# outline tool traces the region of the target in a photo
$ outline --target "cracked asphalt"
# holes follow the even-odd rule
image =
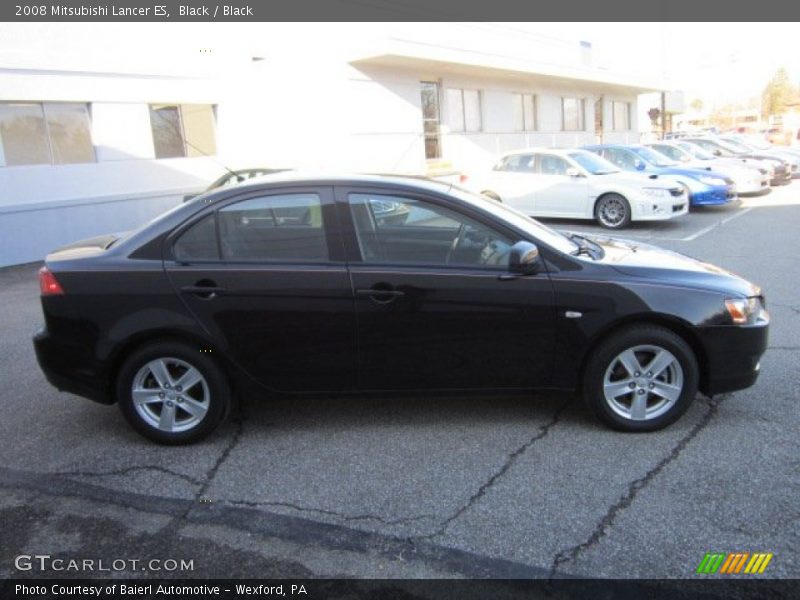
[[[0,270],[0,456],[0,577],[82,574],[14,570],[15,555],[42,554],[71,558],[193,558],[195,571],[158,574],[186,577],[340,577],[421,578],[478,577],[537,578],[579,576],[622,578],[690,578],[706,552],[774,552],[766,577],[800,578],[800,422],[798,374],[800,359],[800,309],[797,228],[800,221],[800,181],[762,197],[746,199],[741,207],[696,211],[680,222],[633,227],[624,237],[647,240],[728,268],[764,286],[774,325],[759,381],[751,390],[697,400],[683,418],[667,430],[642,436],[605,430],[572,396],[546,393],[530,397],[331,398],[307,400],[252,399],[206,443],[173,449],[150,444],[128,428],[116,408],[102,406],[53,390],[37,368],[30,338],[41,321],[35,264]],[[586,232],[593,226],[562,221],[553,225]],[[126,571],[131,577],[154,574]]]

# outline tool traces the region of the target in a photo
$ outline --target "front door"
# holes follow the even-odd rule
[[[358,324],[359,388],[366,390],[458,389],[525,388],[547,385],[551,376],[555,330],[553,290],[547,273],[524,277],[509,277],[507,266],[510,246],[517,241],[510,232],[498,229],[479,214],[466,214],[447,202],[446,198],[365,188],[338,188],[336,194],[340,217],[345,228],[352,228],[346,239]]]
[[[588,178],[567,174],[570,168],[577,170],[564,158],[556,155],[543,153],[536,156],[537,166],[535,175],[530,176],[539,180],[535,196],[535,212],[536,216],[561,217],[584,217],[591,214],[590,206]]]
[[[181,300],[214,341],[219,350],[266,387],[280,391],[319,391],[351,389],[355,386],[355,319],[350,282],[344,259],[342,242],[338,232],[331,188],[294,188],[283,191],[254,192],[202,215],[170,240],[165,251],[167,272]]]

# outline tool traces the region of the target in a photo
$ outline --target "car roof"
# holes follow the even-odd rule
[[[415,187],[436,192],[445,193],[452,188],[452,184],[447,182],[433,179],[419,175],[344,173],[338,172],[291,170],[254,177],[225,188],[226,190],[256,188],[266,185],[277,186],[282,184],[337,185],[370,184],[379,185],[393,184],[398,186]]]
[[[545,147],[528,147],[504,152],[497,156],[500,158],[521,154],[540,153],[549,153],[561,155],[566,155],[578,151],[586,152],[585,148],[567,148]]]

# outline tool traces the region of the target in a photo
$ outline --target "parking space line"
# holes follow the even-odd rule
[[[660,238],[669,241],[692,241],[708,233],[718,227],[725,224],[730,221],[751,211],[752,207],[742,210],[716,223],[710,225],[689,236],[682,238]]]

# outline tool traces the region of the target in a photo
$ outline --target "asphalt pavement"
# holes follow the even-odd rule
[[[548,393],[527,397],[332,398],[305,400],[255,398],[243,403],[242,412],[204,443],[178,448],[156,446],[133,433],[116,409],[60,393],[47,384],[36,363],[30,339],[41,320],[35,264],[0,270],[0,521],[0,577],[87,576],[88,572],[18,571],[15,556],[41,554],[64,557],[146,559],[154,557],[193,560],[192,570],[157,574],[187,577],[530,577],[691,578],[706,552],[770,552],[775,555],[763,577],[800,578],[800,422],[798,374],[800,343],[799,255],[800,181],[730,208],[697,210],[675,222],[634,226],[622,236],[644,240],[726,267],[763,286],[772,318],[771,338],[758,383],[750,389],[709,399],[699,396],[684,418],[666,430],[641,436],[604,429],[572,396]],[[549,220],[553,226],[580,231],[599,231],[591,224]],[[138,566],[122,569],[122,575],[154,575]]]

